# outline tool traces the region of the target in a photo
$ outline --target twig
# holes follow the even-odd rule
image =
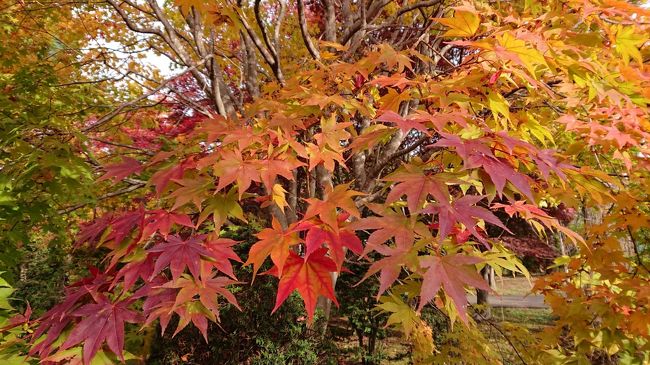
[[[179,74],[173,76],[165,80],[157,87],[137,98],[131,101],[123,103],[115,109],[109,113],[101,117],[98,121],[82,130],[83,132],[87,132],[92,130],[106,123],[122,112],[126,108],[132,106],[141,101],[146,99],[164,89],[166,86],[177,78],[185,74],[194,70],[200,66],[213,57],[212,53],[200,61]]]
[[[632,242],[634,251],[639,265],[640,266],[645,269],[646,272],[650,273],[650,270],[643,262],[639,252],[637,243],[635,238],[629,225],[627,225],[626,228]],[[635,271],[635,275],[638,268],[638,266]]]
[[[488,319],[486,318],[478,312],[474,313],[479,316],[484,322],[496,329],[509,344],[512,348],[517,356],[524,365],[528,365],[511,340],[498,326]]]
[[[396,152],[382,161],[379,161],[377,165],[372,169],[368,176],[372,178],[376,177],[386,165],[392,161],[405,155],[411,152],[431,138],[430,136],[424,135],[410,146],[402,150]]]
[[[89,137],[92,140],[105,144],[111,145],[113,146],[136,150],[141,152],[150,156],[154,156],[154,153],[145,149],[133,146],[123,144],[110,141],[97,138]]]
[[[97,198],[98,201],[104,200],[113,197],[128,193],[144,187],[147,184],[143,183],[138,183],[122,189],[109,193],[103,195]],[[64,214],[68,214],[85,206],[91,202],[87,202],[85,203],[81,203],[65,208],[58,210],[57,213],[61,215]]]

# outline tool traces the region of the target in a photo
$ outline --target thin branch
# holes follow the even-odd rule
[[[266,28],[262,21],[262,18],[260,8],[261,0],[255,0],[254,5],[254,13],[256,21],[261,32],[265,43],[267,47],[271,53],[274,59],[277,60],[277,53],[271,42],[267,32],[266,33]]]
[[[275,77],[281,85],[285,85],[285,81],[280,68],[277,55],[275,49],[266,47],[252,28],[246,19],[240,8],[236,8],[235,10],[243,27],[251,40],[273,72]],[[263,34],[266,34],[264,29],[262,27]],[[266,41],[267,36],[265,36],[265,43]]]
[[[395,20],[404,14],[411,11],[416,10],[423,8],[436,6],[442,2],[442,0],[431,0],[429,1],[424,1],[416,3],[406,6],[402,6],[392,18],[393,22]]]
[[[136,104],[141,101],[146,99],[164,89],[169,83],[173,81],[177,78],[195,69],[200,66],[213,57],[213,55],[208,55],[208,56],[196,64],[177,75],[171,77],[163,81],[158,87],[153,89],[149,92],[144,94],[137,98],[131,101],[123,103],[115,109],[109,113],[101,117],[98,121],[82,130],[83,132],[87,132],[97,128],[102,125],[106,123],[118,115],[125,109]]]
[[[372,178],[376,177],[386,165],[387,165],[392,161],[401,157],[411,152],[430,139],[431,137],[427,135],[424,135],[408,147],[398,151],[383,160],[379,161],[375,167],[371,171],[368,176]]]
[[[117,1],[113,0],[107,0],[108,3],[116,10],[118,14],[123,20],[126,24],[129,29],[135,32],[148,34],[152,34],[157,35],[163,37],[163,33],[159,30],[154,28],[144,28],[139,26],[132,21],[129,17],[125,10],[121,8]]]
[[[380,10],[386,6],[391,3],[391,0],[380,0],[375,2],[372,2],[369,8],[365,10],[367,15],[365,18],[367,22],[372,22],[378,14]],[[340,40],[340,44],[346,44],[354,35],[356,33],[364,28],[363,23],[363,19],[357,19],[352,25],[348,32],[343,35]]]
[[[110,141],[97,138],[89,137],[90,139],[101,143],[110,145],[139,151],[150,156],[156,155],[152,152],[148,150],[141,148],[133,146],[123,144]]]
[[[641,266],[648,273],[650,273],[650,269],[645,265],[640,255],[640,253],[638,249],[638,245],[636,240],[629,225],[626,228],[631,240],[633,245],[633,249],[637,259],[639,266]]]
[[[512,341],[498,326],[488,319],[484,317],[484,316],[477,312],[475,314],[480,317],[483,321],[492,327],[498,332],[502,335],[502,336],[509,344],[521,362],[522,364],[527,365],[527,362],[525,361],[520,353]]]
[[[97,201],[99,201],[125,194],[134,191],[143,187],[147,184],[143,183],[138,183],[122,189],[109,193],[103,195],[97,198]],[[85,203],[82,203],[58,210],[57,213],[61,215],[64,214],[68,214],[81,208],[91,203],[89,202]]]
[[[253,43],[259,51],[266,62],[269,66],[273,66],[275,62],[274,58],[269,52],[269,51],[262,42],[250,25],[243,14],[242,14],[240,9],[237,9],[237,14],[243,26]]]

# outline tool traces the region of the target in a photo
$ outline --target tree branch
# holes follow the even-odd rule
[[[165,80],[157,87],[135,99],[131,101],[122,104],[112,111],[106,114],[100,118],[95,123],[81,130],[84,132],[88,132],[97,128],[106,123],[118,115],[125,109],[136,104],[141,101],[146,99],[162,90],[171,82],[180,76],[195,69],[213,57],[213,55],[209,55],[209,56],[205,58],[191,67],[180,73]]]
[[[643,268],[648,273],[650,273],[650,269],[645,265],[640,255],[640,254],[636,240],[629,225],[626,228],[633,245],[633,249],[637,259],[639,266]]]
[[[337,38],[336,29],[336,15],[335,6],[333,0],[322,0],[325,8],[325,19],[324,40],[332,42],[336,42]]]
[[[309,34],[305,16],[304,7],[304,0],[297,0],[298,16],[301,34],[306,47],[311,55],[315,60],[320,60],[320,54],[318,50],[314,45]]]
[[[113,0],[106,0],[116,11],[126,24],[129,29],[135,32],[147,34],[152,34],[157,35],[162,37],[163,33],[157,29],[148,27],[144,28],[139,26],[132,21],[129,17],[125,10],[121,8],[117,1]]]
[[[370,179],[377,177],[383,168],[391,162],[413,151],[431,138],[430,136],[424,135],[408,147],[398,151],[378,162],[368,175]]]
[[[147,183],[142,182],[140,183],[134,184],[122,189],[109,193],[103,195],[97,198],[98,201],[104,200],[109,198],[114,197],[128,193],[144,187]],[[68,214],[81,208],[91,203],[89,202],[85,203],[82,203],[58,210],[57,213],[61,215],[64,214]]]

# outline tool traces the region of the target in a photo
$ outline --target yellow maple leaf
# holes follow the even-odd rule
[[[642,56],[638,48],[646,42],[647,38],[641,34],[635,33],[635,29],[631,26],[623,27],[621,25],[617,25],[615,48],[616,52],[623,58],[625,65],[629,64],[630,59],[634,59],[638,64],[643,64]]]
[[[472,37],[477,31],[480,24],[480,18],[474,11],[457,8],[456,9],[452,18],[434,18],[434,20],[450,28],[442,35],[449,37]]]
[[[390,88],[386,94],[381,97],[380,101],[381,109],[386,111],[387,110],[393,111],[395,112],[399,112],[399,107],[402,101],[408,100],[410,98],[410,94],[408,92],[400,93],[395,90]]]
[[[541,65],[547,68],[549,68],[543,55],[537,50],[530,46],[524,41],[515,37],[514,35],[507,31],[497,38],[499,43],[495,48],[495,52],[497,56],[503,59],[508,60],[525,67],[529,71],[531,75],[535,75],[536,66]]]
[[[288,204],[285,197],[286,191],[280,184],[274,184],[273,188],[272,189],[272,199],[275,204],[282,209],[289,205]]]

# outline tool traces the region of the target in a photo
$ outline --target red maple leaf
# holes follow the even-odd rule
[[[638,142],[629,135],[631,134],[627,133],[621,132],[618,127],[614,126],[609,127],[603,127],[607,132],[603,139],[610,140],[614,140],[616,143],[619,149],[621,149],[627,145],[634,146],[638,145]]]
[[[392,188],[387,197],[386,202],[391,203],[399,200],[405,194],[407,201],[407,206],[412,214],[421,210],[424,203],[431,194],[437,201],[444,201],[448,200],[448,190],[445,184],[445,180],[438,175],[430,175],[415,166],[405,165],[404,170],[396,172],[384,178],[384,180],[399,183]]]
[[[371,81],[371,84],[376,85],[383,87],[391,86],[396,88],[400,90],[400,92],[404,90],[407,86],[415,85],[419,83],[416,81],[408,80],[404,73],[398,73],[391,76],[381,76],[377,77]]]
[[[230,277],[236,280],[230,260],[238,262],[243,262],[236,253],[235,253],[231,247],[237,243],[237,241],[223,238],[218,238],[216,239],[206,239],[205,244],[211,254],[211,258],[214,259],[209,261],[216,269]]]
[[[344,211],[355,217],[360,218],[360,214],[353,199],[356,196],[364,194],[350,189],[350,184],[342,184],[336,186],[327,196],[325,200],[321,200],[313,198],[304,199],[310,204],[302,219],[306,220],[318,216],[322,222],[328,225],[334,230],[338,230],[340,214],[338,207]]]
[[[169,198],[174,198],[175,200],[172,210],[174,210],[190,202],[194,203],[198,210],[202,210],[201,206],[204,200],[206,200],[211,190],[214,186],[213,180],[211,177],[199,175],[194,177],[188,177],[181,179],[172,180],[182,186],[175,189],[169,196]]]
[[[221,296],[237,308],[241,310],[234,295],[226,288],[229,285],[237,282],[222,276],[211,276],[206,272],[203,279],[198,280],[185,276],[161,286],[163,288],[179,289],[172,306],[167,310],[176,312],[180,316],[179,325],[176,330],[175,334],[187,325],[191,320],[200,331],[207,343],[207,325],[201,320],[192,315],[194,311],[180,310],[178,309],[196,307],[198,303],[213,314],[208,316],[214,321],[218,320],[219,312],[217,297]],[[158,309],[167,309],[164,305]],[[167,302],[167,306],[171,303]],[[203,317],[206,317],[205,312]]]
[[[112,220],[109,233],[104,241],[110,244],[106,245],[110,248],[117,248],[122,242],[128,236],[132,233],[134,229],[141,229],[144,222],[145,214],[144,208],[140,207],[139,209],[126,212]]]
[[[425,235],[428,231],[425,225],[416,221],[414,216],[408,217],[391,209],[383,209],[379,206],[369,205],[369,208],[383,216],[378,216],[366,217],[348,224],[347,228],[353,230],[365,230],[370,229],[374,230],[367,239],[364,254],[366,254],[389,240],[394,239],[396,246],[406,248],[411,246],[415,240],[416,234]]]
[[[457,254],[452,254],[445,256],[423,256],[419,257],[420,266],[423,268],[428,268],[423,275],[423,279],[418,310],[420,310],[435,297],[441,287],[444,289],[445,294],[449,296],[457,310],[462,321],[467,324],[467,298],[464,285],[468,285],[485,290],[490,290],[485,280],[478,274],[474,265],[483,261],[479,257]]]
[[[103,217],[98,218],[91,222],[83,224],[76,238],[75,242],[75,246],[79,246],[86,243],[92,246],[96,245],[98,241],[102,234],[110,224],[113,219],[113,215],[109,213],[102,216]]]
[[[240,199],[245,191],[249,188],[252,182],[260,182],[261,180],[258,164],[259,160],[244,160],[241,152],[231,151],[224,151],[221,155],[221,159],[215,163],[213,167],[215,175],[219,177],[219,181],[217,187],[217,191],[221,190],[232,183],[236,183]]]
[[[512,217],[516,214],[527,220],[536,220],[540,222],[548,228],[555,229],[564,234],[576,244],[579,243],[585,243],[584,239],[578,234],[560,223],[557,219],[550,216],[543,210],[534,205],[525,203],[524,201],[517,201],[510,205],[498,203],[493,204],[492,207],[497,209],[503,207],[507,214]]]
[[[64,350],[82,342],[83,344],[83,363],[88,365],[103,343],[106,342],[111,351],[124,361],[123,353],[124,341],[124,322],[133,323],[141,322],[140,316],[127,308],[133,300],[118,301],[114,303],[104,296],[99,296],[97,302],[92,304],[86,304],[75,311],[72,315],[78,317],[83,317],[79,324],[76,325],[66,340],[61,346],[60,350]]]
[[[196,162],[192,159],[186,159],[186,160],[167,168],[158,171],[152,175],[148,182],[152,183],[155,187],[156,193],[159,197],[162,192],[166,189],[170,182],[176,180],[181,180],[185,171],[192,168],[196,167]]]
[[[111,285],[113,287],[120,281],[122,281],[123,290],[126,291],[130,290],[139,277],[146,282],[153,276],[155,262],[155,258],[159,255],[155,254],[151,254],[146,256],[144,260],[138,261],[132,261],[123,266],[117,273]]]
[[[167,237],[173,224],[176,224],[188,227],[195,227],[189,216],[185,214],[173,213],[163,210],[154,210],[152,211],[148,211],[144,222],[143,237],[148,237],[157,231],[164,237]]]
[[[219,311],[217,305],[217,295],[222,296],[231,304],[240,309],[235,297],[226,287],[237,282],[223,276],[215,276],[217,275],[205,279],[197,280],[187,277],[183,277],[175,281],[162,286],[165,288],[175,288],[179,289],[174,305],[178,306],[191,301],[198,297],[198,300],[208,309],[217,315]]]
[[[110,229],[104,241],[106,246],[113,251],[107,256],[111,258],[107,269],[112,269],[118,262],[122,258],[131,252],[136,246],[142,236],[142,228],[144,223],[145,213],[144,209],[141,205],[139,209],[127,212],[122,215],[115,218],[111,223]],[[124,240],[128,238],[133,238],[129,241]],[[122,243],[128,242],[127,246]],[[134,230],[138,234],[133,234]]]
[[[31,348],[29,352],[30,355],[39,354],[42,358],[51,353],[54,343],[63,331],[73,319],[72,312],[90,298],[98,297],[109,288],[109,278],[107,274],[102,272],[96,268],[90,267],[90,273],[91,275],[72,284],[65,290],[65,296],[63,301],[42,315],[38,320],[40,324],[31,337],[33,342],[40,339],[44,334],[46,338],[40,341]]]
[[[201,261],[214,259],[211,252],[203,243],[205,235],[194,236],[184,240],[174,234],[167,238],[165,242],[160,243],[149,250],[152,253],[160,253],[160,256],[156,260],[153,272],[152,277],[168,267],[170,268],[173,280],[177,280],[187,267],[193,277],[198,279],[200,276],[200,271]]]
[[[308,170],[311,171],[317,166],[322,163],[326,170],[333,171],[337,161],[341,166],[345,166],[345,160],[340,149],[336,148],[333,149],[330,145],[307,143],[305,145],[305,151],[309,159],[309,166]]]
[[[272,312],[276,311],[293,291],[296,289],[304,301],[310,323],[312,321],[316,307],[317,300],[320,295],[330,299],[338,306],[333,287],[331,273],[337,271],[335,262],[326,256],[327,249],[322,248],[313,252],[309,257],[304,259],[292,251],[289,252],[289,256],[285,263],[279,283],[275,306]],[[270,271],[277,275],[277,267]]]
[[[304,164],[298,162],[294,163],[284,160],[272,159],[268,158],[257,162],[257,168],[259,172],[261,180],[269,191],[273,188],[276,179],[278,175],[290,180],[294,179],[292,170]]]
[[[6,326],[0,328],[0,332],[4,332],[15,327],[23,325],[28,325],[30,321],[30,318],[32,314],[32,310],[31,306],[28,302],[24,313],[19,313],[9,318],[7,322]]]
[[[432,127],[438,131],[442,131],[448,123],[452,125],[456,124],[463,127],[467,127],[467,119],[471,117],[466,112],[455,110],[447,112],[438,112],[434,114],[430,114],[429,112],[422,110],[417,110],[409,117],[413,120],[418,121],[421,123],[431,123]]]
[[[527,196],[531,200],[535,201],[531,191],[530,178],[523,174],[518,172],[508,163],[494,156],[492,150],[479,139],[469,140],[462,140],[458,136],[442,133],[441,134],[443,138],[434,145],[440,147],[453,147],[464,162],[464,168],[468,169],[482,167],[485,172],[489,175],[498,193],[502,194],[506,181],[510,181],[520,192]]]
[[[109,179],[113,179],[113,181],[119,181],[134,173],[140,173],[143,168],[139,161],[129,157],[124,157],[121,163],[104,166],[106,173],[99,178],[98,181]]]
[[[462,223],[471,233],[481,241],[485,243],[485,238],[477,230],[477,223],[479,218],[487,222],[493,224],[509,232],[509,231],[495,215],[487,209],[474,205],[486,197],[479,195],[466,195],[452,202],[444,201],[429,205],[422,211],[426,213],[437,214],[438,218],[438,236],[441,241],[447,237],[452,230],[456,222]]]
[[[385,257],[377,261],[373,262],[362,279],[361,282],[380,271],[379,281],[380,285],[377,295],[377,299],[398,279],[403,267],[408,266],[417,258],[417,250],[414,250],[412,246],[403,246],[391,247],[387,245],[378,245],[373,249]]]
[[[160,323],[163,334],[164,333],[171,318],[172,312],[169,308],[173,308],[173,304],[176,298],[177,290],[162,287],[169,281],[162,276],[155,276],[152,280],[146,281],[144,285],[133,294],[132,298],[136,299],[145,298],[142,306],[142,310],[146,318],[144,325],[148,325],[157,319],[160,319]]]
[[[363,248],[360,240],[354,233],[347,230],[341,230],[335,232],[325,225],[311,224],[311,221],[305,238],[305,257],[309,256],[314,252],[321,248],[325,243],[329,248],[329,252],[331,257],[336,264],[338,269],[340,270],[344,261],[345,255],[344,247],[346,247],[356,254],[362,254]]]
[[[253,274],[255,275],[267,257],[270,255],[273,262],[279,269],[279,275],[282,275],[282,269],[285,265],[285,262],[289,256],[290,247],[302,242],[294,226],[284,230],[276,218],[272,218],[272,228],[267,228],[263,230],[256,235],[259,240],[250,248],[247,261],[243,265],[253,264]]]
[[[430,135],[429,129],[424,125],[422,119],[406,119],[396,113],[392,111],[386,111],[376,119],[376,120],[395,124],[402,132],[407,133],[412,129],[417,130],[427,135]]]

